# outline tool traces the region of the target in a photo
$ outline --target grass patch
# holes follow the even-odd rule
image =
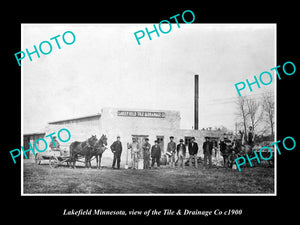
[[[88,169],[82,168],[72,169],[65,167],[60,167],[52,169],[47,165],[37,165],[33,163],[24,163],[24,193],[61,193],[65,194],[72,193],[90,194],[113,193],[158,193],[162,194],[167,193],[258,193],[274,193],[274,168],[257,167],[253,168],[245,168],[240,172],[231,169],[217,168],[208,169],[200,168],[196,169],[187,167],[183,170],[179,169],[164,168],[147,170],[114,170],[105,168],[100,170],[96,169]]]

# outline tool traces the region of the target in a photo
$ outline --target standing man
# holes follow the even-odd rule
[[[189,166],[192,167],[192,159],[196,160],[195,161],[195,168],[199,167],[198,166],[197,156],[198,150],[198,145],[195,141],[195,139],[196,138],[192,137],[191,141],[188,146],[190,158],[189,156]]]
[[[184,161],[186,154],[186,147],[184,143],[183,145],[183,139],[180,139],[180,144],[177,145],[177,149],[178,163],[178,167],[182,167],[183,170],[185,168]]]
[[[112,152],[113,152],[114,156],[112,166],[113,169],[115,169],[115,164],[117,161],[117,168],[120,169],[120,165],[122,149],[122,144],[120,140],[120,136],[117,136],[117,140],[114,142],[113,143],[110,147]]]
[[[255,136],[252,126],[249,126],[249,129],[247,137],[247,142],[249,146],[250,144],[251,149],[251,151],[254,145],[254,138]]]
[[[212,147],[213,147],[211,142],[209,141],[209,137],[205,137],[205,142],[203,144],[204,160],[204,165],[206,169],[207,167],[207,158],[209,161],[209,169],[212,165]]]
[[[220,143],[219,143],[221,155],[223,158],[223,162],[224,168],[227,168],[229,164],[228,158],[230,153],[229,152],[229,147],[228,147],[226,142],[227,138],[226,137],[222,137],[220,140]]]
[[[235,162],[235,159],[238,158],[238,157],[235,151],[233,150],[229,156],[228,158],[229,164],[229,168],[233,169],[237,169]]]
[[[150,152],[151,146],[149,142],[148,143],[149,139],[147,138],[145,138],[145,142],[142,147],[143,151],[144,167],[144,169],[149,169],[150,167]]]
[[[132,143],[127,147],[132,150],[131,151],[132,168],[134,169],[138,169],[138,161],[140,157],[140,148],[139,144],[136,139],[135,137],[132,138]]]
[[[158,142],[159,141],[155,140],[155,145],[152,146],[151,150],[151,154],[152,160],[151,167],[155,167],[154,166],[155,161],[157,163],[157,167],[160,167],[160,163],[161,151],[159,144],[158,146]]]
[[[170,141],[167,146],[167,152],[166,152],[168,163],[172,169],[173,168],[175,167],[175,159],[176,147],[176,143],[172,140],[174,140],[174,137],[172,136],[170,136]]]

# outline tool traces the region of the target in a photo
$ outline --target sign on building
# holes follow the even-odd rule
[[[143,117],[160,118],[165,118],[166,115],[165,112],[157,112],[141,111],[120,111],[120,109],[117,113],[118,116],[131,117]]]

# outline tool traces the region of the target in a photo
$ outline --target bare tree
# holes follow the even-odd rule
[[[237,115],[239,121],[237,121],[242,123],[242,125],[244,134],[246,134],[247,128],[247,120],[248,116],[247,107],[246,101],[247,103],[247,97],[243,96],[239,96],[236,103],[237,107],[237,111],[236,115]],[[246,138],[246,136],[243,137]]]
[[[274,117],[274,111],[275,107],[274,98],[273,94],[270,92],[267,92],[262,95],[263,101],[263,111],[266,117],[266,121],[269,126],[269,127],[271,131],[271,135],[273,139],[274,137],[274,124],[275,126]]]
[[[251,127],[252,125],[253,131],[255,131],[255,128],[262,122],[263,118],[263,110],[261,110],[260,103],[259,101],[253,98],[248,98],[244,101],[246,101],[247,110],[247,114],[249,117]]]

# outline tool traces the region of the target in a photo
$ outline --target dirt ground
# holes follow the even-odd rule
[[[218,168],[206,169],[200,166],[198,169],[186,167],[186,169],[172,169],[165,166],[158,169],[144,170],[135,170],[127,169],[114,170],[110,168],[94,169],[87,169],[80,167],[73,169],[66,166],[60,166],[56,168],[50,168],[48,164],[37,165],[32,161],[24,161],[23,190],[24,194],[33,193],[56,193],[61,194],[78,193],[82,194],[121,193],[157,193],[161,194],[170,193],[174,194],[179,193],[211,193],[274,193],[274,168],[261,167],[249,168],[245,168],[240,172],[236,170]]]

